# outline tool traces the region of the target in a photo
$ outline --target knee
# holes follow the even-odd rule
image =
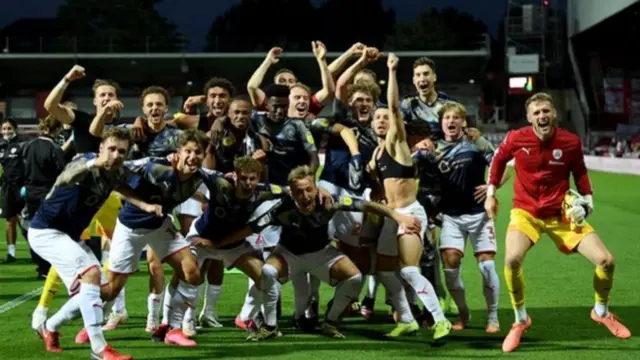
[[[461,260],[462,256],[461,252],[459,250],[451,249],[447,249],[442,251],[442,260],[443,264],[446,269],[454,269],[459,267],[460,265]]]
[[[100,285],[101,281],[101,272],[99,267],[97,266],[92,266],[91,268],[86,271],[82,274],[81,279],[84,283],[86,283],[94,285]]]
[[[159,275],[164,274],[163,264],[159,261],[152,260],[154,261],[149,262],[148,264],[148,268],[150,275],[154,277]]]
[[[403,267],[400,271],[400,276],[405,282],[410,283],[411,283],[411,279],[415,278],[415,277],[420,275],[420,273],[417,267],[413,266],[405,266],[407,267]]]
[[[362,287],[364,279],[363,274],[359,272],[357,273],[346,280],[350,288],[352,288],[359,293]]]
[[[607,252],[603,253],[600,259],[599,258],[596,265],[600,267],[606,271],[608,270],[612,270],[615,266],[615,257],[611,253],[607,251]]]
[[[508,268],[513,269],[517,269],[521,267],[523,260],[524,256],[517,254],[507,254],[505,257],[505,266]]]
[[[183,269],[184,277],[185,282],[190,285],[198,285],[202,283],[200,271],[194,260],[183,265]]]

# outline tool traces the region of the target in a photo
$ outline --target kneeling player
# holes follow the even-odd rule
[[[307,166],[300,166],[292,171],[288,178],[292,197],[283,199],[276,207],[221,243],[221,245],[240,241],[249,234],[258,232],[270,225],[282,226],[282,232],[279,244],[267,260],[262,270],[262,280],[265,288],[269,288],[275,284],[276,280],[298,279],[300,274],[308,273],[317,277],[322,281],[336,287],[333,304],[327,312],[325,321],[322,326],[322,331],[325,335],[335,338],[344,338],[337,328],[342,313],[351,302],[357,300],[362,284],[362,275],[355,265],[342,252],[331,246],[328,234],[328,223],[337,211],[365,211],[392,218],[412,231],[420,231],[420,224],[414,218],[400,214],[382,205],[349,197],[335,198],[336,202],[328,209],[320,204],[319,192],[315,182],[315,173]],[[309,295],[306,281],[293,282],[294,296],[305,299]],[[276,301],[265,301],[264,305],[266,321],[276,318]],[[295,319],[303,318],[306,307],[304,301],[296,301]],[[268,330],[275,327],[267,322]]]
[[[568,254],[579,252],[596,266],[594,277],[595,303],[590,315],[592,320],[607,327],[614,336],[627,340],[632,334],[608,309],[609,294],[612,287],[615,263],[614,258],[593,228],[585,219],[593,210],[592,189],[585,164],[581,143],[578,136],[556,126],[556,112],[551,95],[538,93],[529,98],[525,104],[527,118],[531,125],[508,133],[504,141],[497,149],[490,168],[489,183],[485,208],[491,218],[495,219],[497,208],[496,189],[509,161],[514,158],[517,176],[514,185],[514,203],[506,238],[505,257],[505,277],[516,319],[502,345],[503,352],[512,352],[519,346],[522,335],[531,325],[532,321],[524,306],[524,280],[522,264],[527,253],[539,240],[543,233],[547,234],[561,251]],[[569,189],[569,179],[572,174],[579,193],[565,195]]]

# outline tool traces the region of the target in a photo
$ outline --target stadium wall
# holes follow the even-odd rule
[[[568,0],[568,9],[567,13],[568,19],[568,35],[573,36],[594,26],[631,5],[638,2],[637,0]]]

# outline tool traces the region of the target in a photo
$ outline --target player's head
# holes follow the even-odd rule
[[[232,100],[229,106],[228,115],[231,125],[236,129],[243,131],[247,129],[249,125],[251,118],[252,106],[249,100],[244,97],[237,97]]]
[[[168,91],[162,87],[158,86],[150,86],[143,90],[141,97],[142,109],[147,121],[150,125],[157,125],[163,123],[165,116],[168,111],[169,97]]]
[[[209,139],[205,133],[200,130],[191,128],[182,132],[179,139],[179,147],[177,155],[177,161],[176,168],[178,172],[184,175],[191,175],[197,171],[201,166],[205,156],[205,151],[209,143]]]
[[[243,156],[235,159],[233,163],[236,176],[236,195],[240,198],[246,198],[250,196],[256,188],[260,180],[263,169],[262,164],[257,160],[250,156]]]
[[[379,86],[374,82],[359,81],[361,82],[354,83],[348,86],[348,94],[349,104],[354,115],[359,122],[366,123],[370,121],[373,111],[375,103],[378,101],[381,91]]]
[[[267,101],[266,107],[269,119],[274,122],[280,123],[287,117],[289,105],[289,96],[290,90],[287,85],[271,84],[265,90],[265,94]]]
[[[309,110],[311,94],[311,90],[305,85],[301,83],[296,83],[290,88],[289,99],[290,105],[288,113],[290,117],[303,118],[307,116]]]
[[[231,82],[225,78],[215,77],[207,81],[202,92],[206,95],[206,101],[210,114],[216,117],[222,116],[226,114],[228,109],[230,99],[235,95],[235,88]]]
[[[353,82],[354,84],[361,81],[376,83],[377,81],[377,76],[375,72],[369,69],[364,69],[360,71],[354,76]]]
[[[533,95],[526,100],[525,105],[526,114],[528,122],[532,124],[535,134],[542,140],[547,140],[552,136],[556,123],[557,115],[552,96],[547,93],[540,92]]]
[[[111,127],[103,132],[101,143],[99,147],[99,155],[104,156],[106,155],[109,160],[105,168],[108,170],[119,168],[128,156],[130,147],[133,143],[133,137],[129,129],[122,127]]]
[[[117,82],[107,79],[97,79],[94,83],[92,88],[93,96],[93,104],[96,108],[96,110],[99,110],[106,105],[109,101],[118,99],[118,93],[120,92],[120,88]]]
[[[283,85],[288,86],[286,87],[291,87],[297,83],[297,78],[294,73],[290,70],[285,68],[281,68],[283,69],[278,70],[275,75],[274,78],[274,84]]]
[[[311,213],[315,208],[318,194],[318,190],[315,183],[315,174],[309,166],[305,165],[294,168],[288,175],[288,181],[291,192],[291,195],[295,202],[298,209],[299,210],[304,213]]]
[[[2,119],[2,135],[5,140],[9,140],[16,136],[17,134],[17,128],[18,130],[17,122],[12,118],[7,118],[9,117]]]
[[[49,115],[39,120],[38,128],[41,134],[46,136],[53,137],[57,135],[62,128],[62,124],[52,116]]]
[[[438,113],[440,124],[446,141],[454,141],[460,138],[464,134],[463,130],[466,125],[466,121],[467,113],[465,108],[462,104],[455,102],[448,102],[441,107]]]
[[[434,90],[435,83],[437,79],[436,72],[435,62],[431,59],[427,57],[422,57],[413,62],[413,83],[419,95],[425,95],[429,93]]]
[[[385,138],[386,135],[389,129],[390,115],[390,110],[386,107],[381,106],[375,109],[371,125],[374,132],[379,138]]]

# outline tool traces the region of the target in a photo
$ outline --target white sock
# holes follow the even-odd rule
[[[16,255],[16,249],[15,244],[9,244],[8,247],[8,254],[15,258]]]
[[[99,354],[103,351],[107,344],[102,329],[102,325],[104,317],[103,308],[103,303],[100,297],[100,286],[86,283],[82,283],[80,288],[79,297],[79,305],[84,323],[84,328],[86,329],[91,345],[92,351],[97,354]]]
[[[527,322],[528,316],[525,306],[522,306],[522,307],[518,309],[514,308],[514,312],[516,321],[517,323],[521,323],[523,324]]]
[[[420,300],[417,294],[414,289],[407,284],[407,286],[403,286],[406,293],[406,296],[408,301],[410,305],[419,306],[420,302]]]
[[[357,300],[361,289],[363,280],[362,278],[362,274],[359,273],[338,283],[335,292],[332,305],[326,317],[329,322],[338,322],[342,313],[352,302]]]
[[[196,299],[198,290],[196,286],[190,285],[183,281],[179,281],[178,285],[170,301],[168,312],[168,324],[171,329],[181,328],[185,313],[188,308]]]
[[[51,318],[47,319],[45,323],[45,327],[48,331],[53,332],[57,332],[61,325],[63,325],[66,321],[70,321],[76,318],[80,315],[80,294],[77,294],[69,299]]]
[[[447,289],[452,298],[459,309],[462,316],[469,316],[469,310],[466,302],[465,291],[464,285],[461,276],[461,267],[451,269],[444,269],[445,278]],[[462,319],[463,321],[467,321],[469,319]]]
[[[148,317],[154,319],[157,324],[160,317],[160,310],[162,305],[162,301],[164,297],[164,293],[156,294],[152,292],[148,295],[147,303],[148,309]],[[166,301],[165,305],[170,302]]]
[[[599,317],[606,317],[608,314],[608,305],[599,303],[595,303],[594,308],[594,310]]]
[[[220,296],[222,288],[222,285],[217,285],[207,284],[206,293],[203,310],[203,312],[207,318],[215,318],[215,307],[218,300]]]
[[[163,305],[162,316],[162,324],[168,324],[169,322],[169,311],[170,307],[171,299],[176,291],[176,288],[172,287],[170,283],[166,286],[164,293]],[[149,312],[149,316],[150,316],[154,313]]]
[[[496,271],[494,260],[487,260],[479,263],[479,267],[483,278],[483,290],[486,302],[488,314],[488,320],[493,321],[497,321],[498,317],[498,308],[500,285],[500,280]]]
[[[110,252],[109,250],[103,250],[102,253],[101,259],[101,263],[103,266],[105,262],[108,261]]]
[[[263,298],[262,300],[264,309],[263,312],[266,324],[269,326],[277,326],[277,311],[278,289],[278,282],[277,284],[278,273],[277,269],[273,266],[269,264],[264,264],[262,268],[261,281],[262,294]]]
[[[413,288],[424,305],[428,312],[429,311],[436,322],[446,319],[439,303],[439,300],[431,283],[421,274],[416,266],[406,266],[400,270],[401,277]]]
[[[290,280],[294,291],[294,307],[295,309],[294,316],[296,319],[305,316],[306,310],[308,304],[309,292],[309,287],[307,275],[306,273],[301,273],[301,272],[291,276]]]
[[[125,290],[125,288],[122,288],[122,289],[115,299],[113,307],[113,310],[115,313],[122,314],[126,312]]]
[[[376,276],[377,275],[370,275],[368,276],[367,287],[367,292],[366,297],[371,299],[375,299],[376,298],[379,282]]]
[[[240,319],[243,321],[247,321],[253,319],[257,315],[260,310],[262,306],[263,299],[263,292],[257,288],[254,281],[249,277],[249,288],[247,294],[246,294],[244,303],[239,314]]]
[[[400,315],[399,322],[404,323],[411,323],[415,320],[412,314],[406,297],[406,293],[399,278],[397,276],[395,272],[386,271],[384,272],[378,272],[377,277],[376,277],[383,285],[386,289],[394,309]]]

